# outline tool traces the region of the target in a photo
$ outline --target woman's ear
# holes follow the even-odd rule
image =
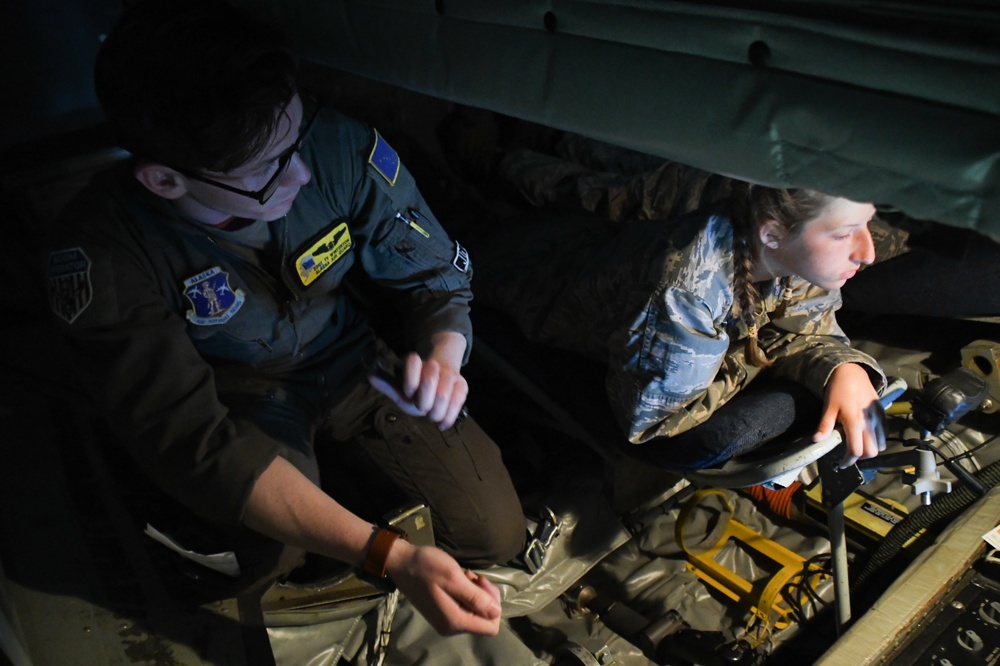
[[[759,228],[759,237],[762,245],[774,250],[778,249],[781,243],[785,238],[786,234],[786,230],[783,225],[776,220],[772,219],[767,219]]]
[[[155,163],[142,163],[135,168],[134,175],[148,190],[160,197],[171,200],[177,199],[187,193],[186,181],[177,171]]]

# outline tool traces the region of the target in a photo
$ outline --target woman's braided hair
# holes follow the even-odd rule
[[[756,322],[758,311],[762,306],[762,297],[752,278],[754,265],[760,251],[759,228],[768,220],[776,220],[792,235],[801,231],[807,223],[815,219],[827,208],[834,197],[814,190],[802,188],[784,189],[767,187],[739,181],[734,183],[729,203],[729,212],[734,232],[734,298],[738,311],[739,320],[748,328],[747,356],[751,364],[757,367],[767,367],[772,362],[759,347]]]

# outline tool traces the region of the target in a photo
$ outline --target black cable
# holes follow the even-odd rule
[[[828,606],[829,602],[823,599],[808,582],[812,576],[820,574],[832,576],[830,566],[831,556],[827,553],[820,553],[805,561],[801,570],[794,575],[785,585],[782,592],[784,598],[802,626],[808,625],[811,618],[805,617],[805,606],[799,602],[801,597],[808,597],[810,602],[821,608]],[[814,566],[818,567],[819,571],[813,570]]]
[[[981,496],[986,495],[987,489],[973,475],[956,461],[956,457],[948,457],[936,446],[927,441],[923,441],[921,445],[930,450],[941,458],[946,468],[965,483],[965,485]]]
[[[867,559],[863,568],[851,585],[852,595],[862,590],[864,585],[871,577],[896,556],[910,539],[921,531],[939,523],[948,522],[979,498],[979,494],[974,490],[963,485],[953,492],[937,498],[929,505],[919,507],[894,526]],[[1000,460],[982,470],[974,476],[988,489],[1000,484]]]
[[[976,453],[982,449],[996,441],[1000,436],[1000,434],[995,434],[983,442],[951,458],[957,462],[962,460],[973,459]]]

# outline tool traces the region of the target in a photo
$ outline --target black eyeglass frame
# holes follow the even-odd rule
[[[278,156],[278,163],[276,171],[262,187],[255,191],[246,190],[220,182],[187,169],[173,168],[178,172],[189,178],[217,187],[232,193],[248,197],[257,201],[260,205],[264,205],[273,195],[278,188],[278,182],[287,170],[295,153],[300,151],[303,143],[313,126],[322,108],[322,100],[317,96],[310,93],[301,93],[304,106],[307,100],[313,107],[296,141]]]

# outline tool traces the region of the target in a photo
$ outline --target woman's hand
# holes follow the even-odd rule
[[[834,370],[826,387],[823,414],[813,440],[817,441],[829,436],[838,423],[842,428],[845,436],[846,451],[842,466],[846,467],[854,464],[858,459],[875,457],[880,452],[885,450],[884,413],[875,390],[865,369],[860,365],[853,363],[844,363]]]

